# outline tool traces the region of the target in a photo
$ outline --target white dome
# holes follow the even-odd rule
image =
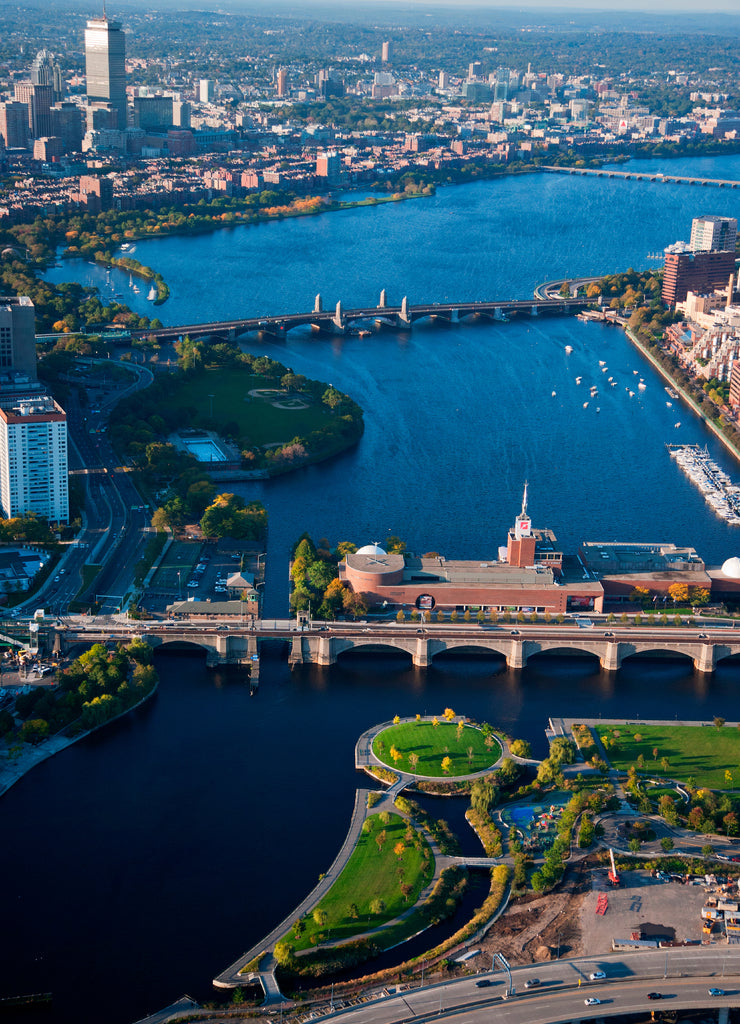
[[[372,543],[361,547],[357,552],[357,554],[364,555],[370,555],[383,556],[388,553],[376,543]],[[740,575],[740,568],[737,574]]]
[[[721,568],[723,574],[731,578],[740,579],[740,557],[734,556],[724,562]]]

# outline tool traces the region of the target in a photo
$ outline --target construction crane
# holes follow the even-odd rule
[[[613,849],[610,848],[609,853],[610,853],[611,869],[608,875],[608,879],[612,886],[617,887],[620,885],[620,880],[616,869]]]

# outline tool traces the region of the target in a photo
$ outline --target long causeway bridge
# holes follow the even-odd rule
[[[449,653],[467,654],[486,653],[503,658],[510,669],[524,669],[529,659],[539,654],[594,657],[605,671],[617,671],[626,659],[633,656],[688,658],[698,672],[712,673],[720,660],[740,655],[740,630],[707,628],[705,633],[693,628],[654,627],[605,630],[583,630],[570,626],[520,626],[517,630],[507,626],[431,624],[425,627],[392,623],[338,623],[300,630],[293,620],[271,620],[252,627],[236,624],[188,623],[142,623],[133,628],[122,625],[91,625],[69,626],[55,630],[55,649],[61,651],[78,642],[125,641],[137,635],[156,648],[167,644],[190,645],[205,651],[208,666],[233,665],[249,666],[253,685],[259,681],[260,645],[267,640],[283,642],[287,646],[289,665],[315,664],[329,667],[342,656],[354,650],[368,655],[397,652],[408,656],[417,668],[429,667],[437,656]]]
[[[654,172],[621,171],[612,169],[601,169],[552,166],[543,166],[541,170],[551,173],[612,178],[619,178],[662,183],[682,184],[736,189],[740,187],[740,180],[724,179],[711,179]]]
[[[378,306],[345,310],[340,300],[333,309],[324,310],[321,296],[317,295],[312,311],[202,323],[178,325],[130,333],[132,338],[154,337],[160,341],[173,341],[188,336],[193,340],[210,336],[225,337],[231,340],[244,333],[261,333],[280,337],[293,328],[309,326],[321,333],[342,334],[365,327],[408,329],[417,321],[427,319],[450,323],[479,318],[503,321],[521,314],[536,316],[543,314],[557,315],[577,313],[588,306],[593,300],[573,298],[426,303],[411,305],[406,296],[398,306],[387,305],[386,290],[382,290]]]

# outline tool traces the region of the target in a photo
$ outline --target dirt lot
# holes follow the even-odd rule
[[[647,938],[702,939],[700,910],[705,900],[704,887],[656,881],[645,871],[623,872],[619,889],[613,889],[608,882],[605,870],[584,861],[566,875],[564,883],[554,894],[543,897],[529,897],[514,903],[492,929],[483,945],[485,951],[500,951],[514,964],[527,964],[558,957],[571,957],[589,953],[611,952],[612,938],[630,938],[633,931],[642,930]],[[604,915],[596,914],[599,893],[606,893],[609,908]]]

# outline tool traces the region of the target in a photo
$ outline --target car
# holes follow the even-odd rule
[[[60,575],[56,575],[54,578],[54,582],[59,582],[60,580]]]
[[[712,987],[708,989],[708,994],[713,997],[720,997],[726,994],[724,990],[716,987]]]
[[[590,973],[589,978],[591,980],[600,980],[606,978],[606,972],[599,970]]]
[[[707,634],[705,633],[699,633],[698,636],[698,638],[703,639],[707,638]]]
[[[658,1000],[662,998],[662,994],[658,992],[649,992],[646,997],[650,1000]]]
[[[589,997],[584,1000],[585,1005],[587,1006],[600,1005],[601,1001],[600,999],[593,997]]]
[[[510,633],[511,636],[519,635],[519,631],[517,630],[511,630]]]
[[[66,571],[63,567],[59,571],[59,575],[64,575]]]
[[[610,638],[614,637],[614,633],[610,631],[605,631],[604,634],[605,637],[609,637]]]
[[[489,979],[485,978],[480,980],[476,981],[476,987],[482,988],[491,986],[494,983]]]
[[[540,978],[529,978],[525,983],[525,989],[529,989],[540,985]]]

